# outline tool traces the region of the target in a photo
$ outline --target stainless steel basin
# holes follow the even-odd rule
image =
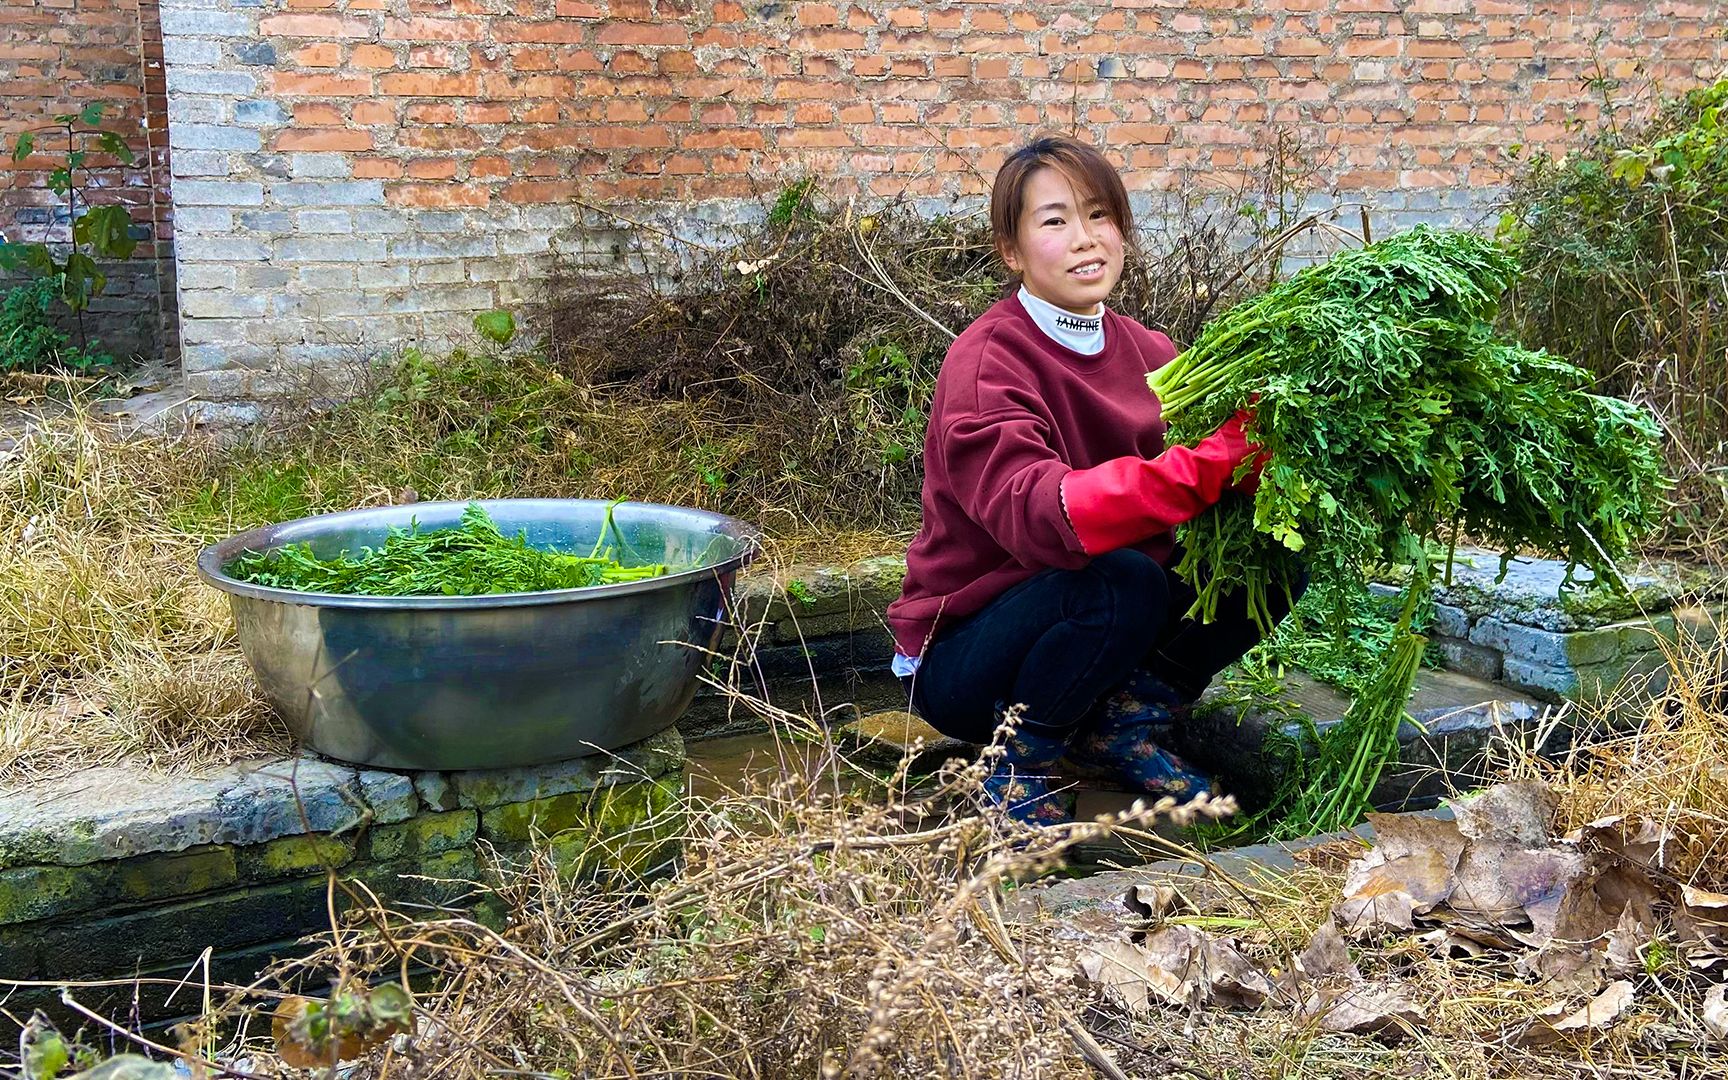
[[[238,555],[305,541],[321,556],[382,543],[391,527],[454,528],[467,503],[439,501],[330,514],[255,529],[203,549],[197,562],[201,578],[229,594],[241,646],[269,699],[308,747],[337,759],[388,768],[453,769],[531,765],[576,757],[638,741],[671,725],[688,706],[729,611],[735,576],[757,551],[757,531],[736,519],[693,509],[629,502],[616,504],[608,537],[626,563],[666,563],[673,572],[656,579],[579,589],[483,596],[378,598],[297,592],[240,582],[222,571]],[[600,535],[609,503],[600,500],[512,499],[480,502],[507,535],[524,529],[531,545],[587,555]]]

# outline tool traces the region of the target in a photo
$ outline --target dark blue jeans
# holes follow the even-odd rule
[[[906,678],[914,708],[941,733],[970,742],[988,743],[998,721],[999,704],[1024,704],[1023,729],[1064,740],[1075,732],[1091,706],[1127,678],[1135,667],[1144,667],[1188,700],[1197,698],[1214,676],[1253,646],[1260,638],[1239,591],[1223,600],[1215,621],[1205,625],[1182,617],[1195,600],[1194,590],[1151,558],[1130,548],[1101,555],[1079,570],[1046,570],[1005,592],[977,614],[937,636],[925,649],[917,674]],[[1272,598],[1275,619],[1286,614],[1282,597]]]

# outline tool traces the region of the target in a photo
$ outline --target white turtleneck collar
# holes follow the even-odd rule
[[[1103,323],[1104,306],[1101,302],[1093,315],[1080,316],[1051,304],[1033,295],[1022,285],[1018,292],[1018,298],[1033,320],[1051,340],[1082,355],[1095,355],[1103,351],[1105,345]]]

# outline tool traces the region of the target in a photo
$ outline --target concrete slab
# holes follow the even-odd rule
[[[1383,775],[1373,797],[1377,807],[1388,810],[1428,807],[1449,792],[1477,787],[1488,779],[1490,752],[1498,741],[1529,738],[1547,709],[1539,701],[1505,686],[1452,671],[1425,669],[1418,676],[1409,711],[1416,723],[1406,722],[1400,730],[1400,765]],[[1267,754],[1267,738],[1274,731],[1299,738],[1304,715],[1322,732],[1341,721],[1351,700],[1338,690],[1295,671],[1287,681],[1285,707],[1240,713],[1225,706],[1202,711],[1178,732],[1174,749],[1220,777],[1230,791],[1251,806],[1263,805],[1280,776],[1275,755]],[[1544,747],[1552,753],[1565,747]]]

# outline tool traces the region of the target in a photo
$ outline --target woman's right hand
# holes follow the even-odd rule
[[[1252,472],[1239,484],[1234,480],[1236,469],[1260,451],[1258,445],[1250,442],[1245,429],[1253,417],[1246,410],[1238,412],[1195,447],[1171,447],[1153,459],[1121,457],[1087,469],[1073,470],[1062,478],[1060,493],[1068,521],[1086,554],[1094,556],[1148,539],[1191,519],[1218,501],[1226,489],[1252,491],[1264,462],[1256,455]]]

